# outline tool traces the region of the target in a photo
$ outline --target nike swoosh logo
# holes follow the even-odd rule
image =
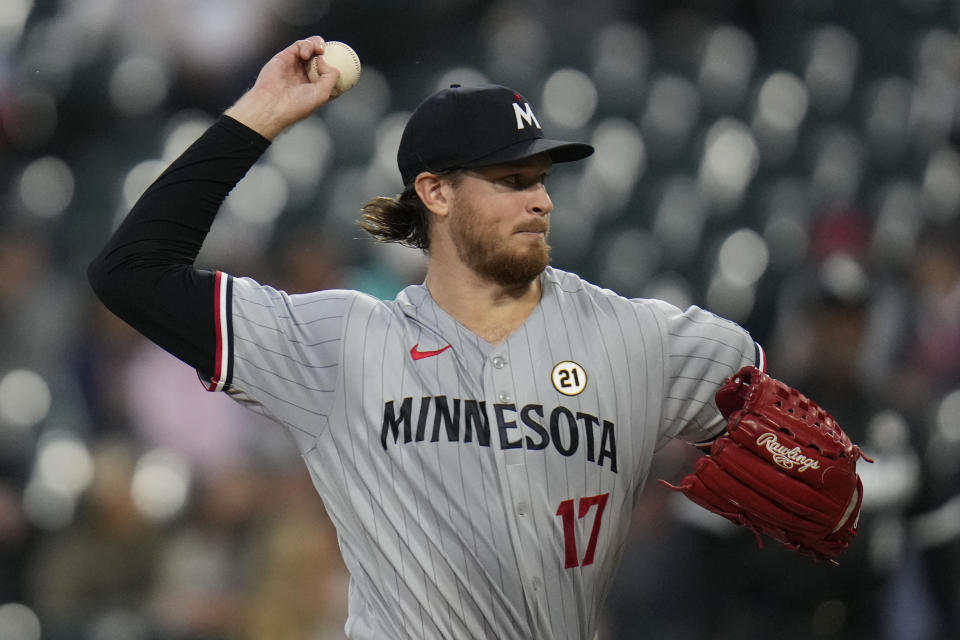
[[[411,347],[410,354],[414,360],[418,360],[435,356],[445,351],[452,346],[449,344],[442,348],[437,350],[427,351],[418,351],[418,344]]]

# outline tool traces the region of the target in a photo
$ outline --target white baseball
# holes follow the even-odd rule
[[[336,97],[354,87],[359,80],[361,69],[361,63],[355,51],[347,44],[337,41],[329,41],[324,44],[323,58],[326,63],[338,69],[340,73],[338,81],[331,92],[331,96]],[[317,64],[320,56],[313,56],[308,65],[307,74],[312,83],[319,79],[320,74]]]

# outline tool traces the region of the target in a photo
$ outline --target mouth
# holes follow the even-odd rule
[[[529,226],[531,227],[521,228],[515,231],[516,234],[521,235],[544,238],[547,236],[548,228],[541,226]]]

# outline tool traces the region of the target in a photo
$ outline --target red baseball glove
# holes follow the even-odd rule
[[[788,548],[819,559],[829,560],[843,553],[856,534],[863,495],[862,484],[856,472],[856,461],[863,455],[828,413],[796,390],[753,367],[745,367],[728,379],[715,395],[718,407],[727,421],[727,431],[712,444],[709,454],[698,461],[692,473],[684,478],[679,487],[664,483],[703,507],[753,531],[762,547],[761,533],[774,538]]]

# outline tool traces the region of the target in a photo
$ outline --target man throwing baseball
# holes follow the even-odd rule
[[[658,448],[669,438],[712,444],[709,468],[696,469],[680,488],[706,507],[818,558],[836,556],[855,532],[860,493],[855,471],[840,488],[816,480],[818,474],[859,453],[835,427],[829,434],[837,451],[789,439],[767,407],[763,353],[744,329],[696,307],[683,311],[656,300],[629,300],[549,265],[548,234],[554,207],[544,183],[554,163],[580,160],[594,151],[589,145],[545,138],[531,103],[504,86],[450,87],[424,100],[407,123],[397,157],[404,193],[368,202],[360,224],[377,239],[423,249],[429,259],[426,280],[386,302],[346,289],[292,296],[246,278],[199,270],[192,265],[222,201],[277,135],[327,102],[338,72],[320,58],[314,83],[307,78],[306,63],[325,46],[316,35],[288,46],[263,67],[254,85],[149,187],[89,269],[92,286],[108,307],[158,344],[196,368],[207,385],[282,423],[292,434],[333,521],[351,578],[346,633],[351,639],[591,638],[623,551],[632,511]],[[769,495],[744,496],[758,485],[780,486],[778,475],[805,486],[798,515]],[[756,459],[726,463],[728,449]],[[741,504],[759,513],[778,509],[762,522]],[[804,427],[790,424],[790,435],[798,438]],[[732,432],[752,434],[735,441]]]

